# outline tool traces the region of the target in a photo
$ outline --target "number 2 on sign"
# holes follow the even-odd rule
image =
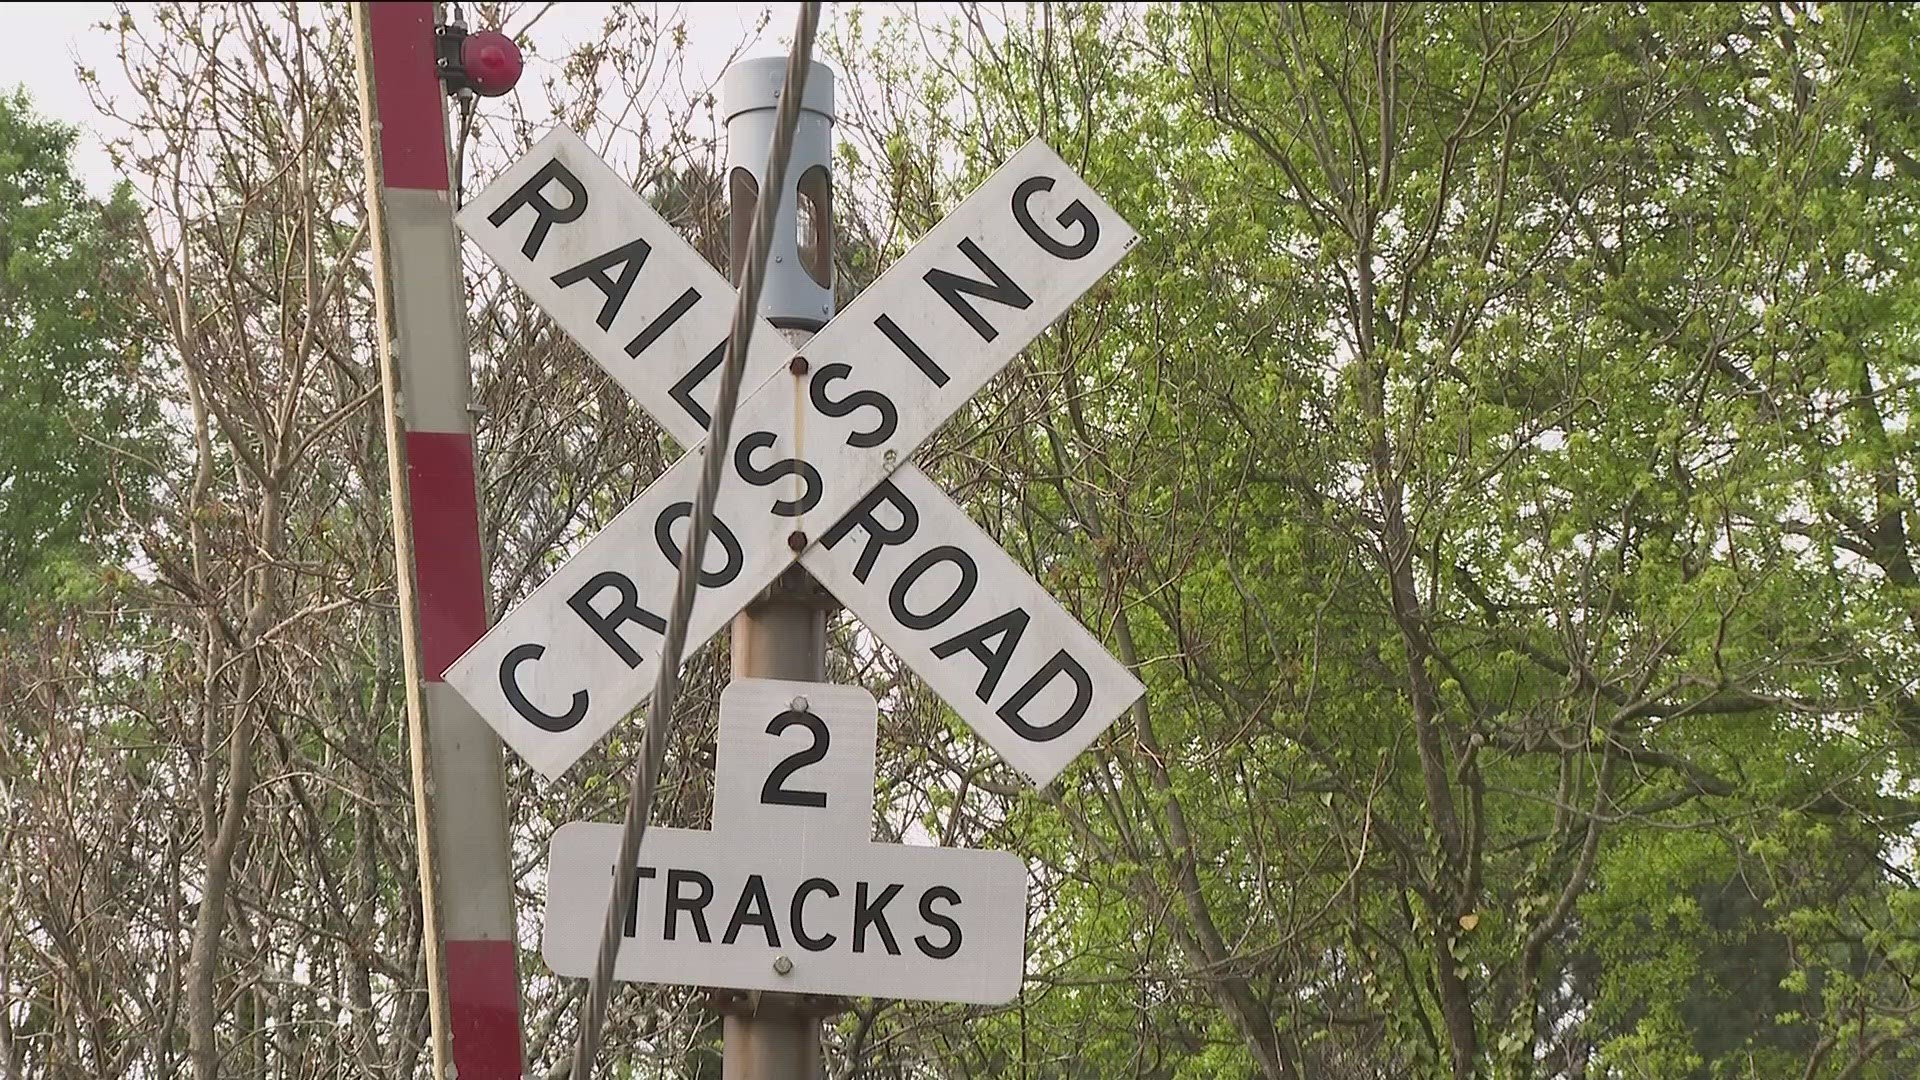
[[[762,804],[824,808],[827,804],[827,795],[824,791],[787,789],[784,785],[793,774],[804,767],[818,763],[826,758],[831,741],[830,732],[825,722],[816,714],[789,709],[777,715],[766,727],[767,734],[779,736],[789,727],[803,726],[812,734],[810,745],[786,757],[772,769],[761,789],[760,800]]]

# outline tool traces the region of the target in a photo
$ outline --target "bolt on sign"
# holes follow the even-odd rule
[[[647,696],[656,679],[669,605],[705,454],[726,454],[707,554],[689,623],[689,649],[707,640],[797,560],[1006,760],[1041,785],[1051,780],[1144,692],[1137,679],[909,460],[915,450],[1137,243],[1138,234],[1043,142],[1031,140],[799,351],[763,321],[752,335],[730,447],[705,442],[733,313],[734,288],[571,131],[558,126],[460,212],[457,223],[689,452],[449,668],[446,678],[535,770],[556,778]],[[585,823],[566,828],[569,858],[594,829]]]

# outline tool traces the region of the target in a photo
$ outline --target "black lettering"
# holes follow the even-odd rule
[[[568,711],[561,715],[548,714],[533,705],[518,686],[516,674],[518,668],[523,662],[540,658],[545,652],[544,646],[534,643],[524,643],[510,650],[502,660],[498,671],[500,686],[508,701],[520,716],[543,730],[551,732],[564,732],[577,725],[584,716],[588,707],[589,695],[585,689],[574,691]]]
[[[977,566],[969,554],[960,548],[949,545],[940,545],[923,553],[912,561],[895,580],[889,595],[890,611],[901,624],[911,629],[922,630],[934,627],[951,617],[972,595],[978,580]],[[960,577],[952,593],[933,609],[923,614],[916,614],[908,609],[906,602],[910,589],[927,570],[942,562],[950,563],[959,569]]]
[[[984,667],[975,693],[979,701],[985,703],[990,700],[1030,621],[1030,616],[1023,608],[1016,608],[934,646],[931,652],[935,658],[945,659],[962,650],[970,652]],[[989,642],[996,638],[1002,639],[999,645],[990,647]]]
[[[1061,649],[1048,661],[997,710],[997,714],[1013,731],[1029,741],[1042,742],[1057,738],[1073,728],[1084,715],[1090,703],[1092,690],[1090,677],[1082,665]],[[1044,726],[1035,726],[1021,715],[1024,708],[1038,693],[1058,675],[1066,673],[1075,685],[1076,697],[1060,718]]]
[[[916,506],[889,480],[882,480],[821,539],[827,548],[832,548],[856,526],[862,528],[869,539],[856,562],[853,574],[858,582],[865,583],[883,547],[903,544],[915,534],[919,521]],[[899,515],[900,523],[891,527],[883,525],[872,514],[883,503],[891,504]]]
[[[743,566],[743,552],[737,539],[716,516],[711,523],[710,538],[720,542],[726,558],[725,564],[719,571],[708,571],[703,565],[700,569],[698,582],[701,587],[714,588],[728,584],[737,577]],[[681,551],[671,536],[671,526],[679,520],[691,516],[694,505],[689,501],[679,501],[667,507],[656,520],[656,540],[660,550],[672,565],[678,568],[681,558]]]
[[[657,634],[665,635],[667,622],[659,616],[639,606],[636,586],[624,573],[608,570],[596,575],[568,598],[568,605],[630,668],[638,668],[643,658],[619,633],[619,627],[629,622],[638,623]],[[607,588],[613,588],[619,596],[611,611],[601,614],[591,604]]]
[[[1049,176],[1034,176],[1023,181],[1015,190],[1012,201],[1012,211],[1016,220],[1028,237],[1050,254],[1061,259],[1076,260],[1090,253],[1097,244],[1100,233],[1099,223],[1087,206],[1079,199],[1074,200],[1055,217],[1057,223],[1066,227],[1079,226],[1079,238],[1069,243],[1048,236],[1033,218],[1030,203],[1036,193],[1051,190],[1056,182]]]
[[[603,330],[609,329],[630,291],[651,250],[650,245],[642,238],[630,242],[553,276],[552,280],[556,286],[567,288],[585,279],[602,292],[604,300],[596,319],[597,325]],[[617,280],[610,277],[608,271],[616,266],[623,267]]]
[[[744,926],[753,925],[763,929],[767,943],[770,947],[780,947],[780,941],[762,876],[758,874],[750,874],[747,880],[722,940],[722,944],[733,944]]]
[[[722,365],[728,342],[723,341],[707,353],[705,357],[676,382],[669,394],[703,429],[711,427],[711,417],[707,410],[694,399],[692,392]]]
[[[949,380],[948,374],[903,330],[888,316],[883,314],[875,320],[875,324],[929,379],[937,387],[944,386]]]
[[[836,362],[824,365],[817,370],[810,381],[810,398],[817,411],[829,417],[844,417],[863,407],[873,407],[879,415],[876,425],[869,431],[851,433],[846,440],[847,445],[858,448],[871,448],[882,444],[894,434],[898,424],[897,410],[892,400],[879,391],[870,389],[858,390],[838,400],[827,397],[826,388],[831,382],[847,377],[852,371],[851,365]]]
[[[926,935],[918,935],[914,940],[915,944],[926,956],[938,960],[948,959],[955,955],[961,946],[962,934],[959,925],[948,915],[934,911],[932,905],[935,899],[944,899],[954,908],[962,904],[958,893],[949,886],[933,886],[921,895],[918,907],[923,921],[947,930],[947,942],[935,947]]]
[[[530,259],[536,257],[552,225],[569,223],[579,218],[587,209],[589,198],[584,184],[557,157],[544,164],[532,179],[526,182],[488,216],[489,223],[499,228],[522,207],[532,206],[536,213],[536,220],[521,248],[523,255]],[[569,192],[571,202],[565,207],[555,207],[543,194],[546,185],[556,181]]]
[[[760,799],[762,804],[825,808],[829,799],[824,791],[787,789],[784,785],[794,772],[826,759],[831,742],[830,729],[817,714],[789,709],[777,715],[765,729],[768,734],[778,736],[789,727],[797,725],[806,728],[812,737],[807,747],[790,755],[774,766],[763,783]]]
[[[853,933],[853,953],[865,952],[866,933],[870,926],[878,931],[889,955],[900,955],[896,941],[886,920],[884,908],[901,890],[903,886],[897,883],[888,885],[870,904],[868,896],[868,883],[860,880],[856,885]]]
[[[766,431],[755,431],[744,436],[735,447],[734,462],[736,471],[746,482],[755,486],[769,486],[784,477],[797,474],[803,478],[804,490],[799,498],[774,501],[771,508],[775,515],[790,517],[800,516],[818,504],[822,495],[822,477],[815,466],[795,458],[785,458],[764,469],[755,467],[751,462],[752,455],[759,450],[770,447],[776,442],[776,435]]]
[[[831,948],[838,936],[830,932],[816,938],[807,934],[803,927],[803,911],[806,898],[813,892],[820,892],[830,898],[837,898],[841,893],[830,880],[814,877],[802,882],[793,895],[790,908],[790,928],[795,941],[805,950],[817,952]]]
[[[666,941],[676,940],[678,917],[681,911],[690,913],[695,934],[701,943],[710,943],[710,934],[704,910],[713,897],[713,884],[710,878],[700,871],[668,868],[663,934]],[[682,897],[680,887],[683,882],[695,884],[696,894],[690,897]]]
[[[998,330],[963,296],[970,295],[1022,310],[1031,306],[1032,298],[1023,290],[969,238],[962,238],[958,247],[989,280],[979,281],[936,268],[926,272],[923,279],[986,341],[993,341],[998,335]]]
[[[623,937],[632,938],[637,937],[637,923],[639,900],[639,884],[641,880],[650,880],[656,877],[656,867],[636,867],[636,875],[629,893],[623,931]],[[610,867],[610,871],[617,875],[618,866]]]
[[[659,315],[649,322],[624,348],[628,356],[636,358],[677,322],[700,298],[700,294],[696,289],[689,287]]]

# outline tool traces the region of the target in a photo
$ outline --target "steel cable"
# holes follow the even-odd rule
[[[601,1039],[628,901],[635,891],[638,857],[662,763],[679,681],[679,670],[714,503],[731,440],[731,429],[768,259],[774,218],[780,207],[821,5],[803,2],[787,66],[762,192],[751,227],[748,254],[738,293],[690,528],[680,563],[660,659],[660,671],[648,708],[642,755],[630,786],[612,894],[609,898],[594,971],[582,1009],[571,1080],[590,1080]]]

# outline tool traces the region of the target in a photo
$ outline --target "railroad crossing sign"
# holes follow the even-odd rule
[[[1027,144],[797,353],[764,321],[752,335],[740,402],[688,630],[689,649],[708,639],[797,559],[1010,763],[1044,785],[1144,692],[1137,680],[908,460],[916,448],[1131,248],[1138,234],[1037,138]],[[558,126],[459,213],[457,223],[689,452],[449,668],[445,678],[537,771],[556,777],[645,698],[654,681],[682,544],[688,528],[734,302],[732,286],[568,129]]]
[[[689,982],[730,988],[909,998],[995,1004],[1014,998],[1023,979],[1026,870],[1020,859],[1009,852],[871,843],[877,707],[872,696],[858,687],[747,679],[733,681],[721,695],[712,831],[654,828],[643,839],[614,975],[622,981]],[[593,970],[622,828],[616,823],[572,822],[555,831],[550,850],[543,954],[554,973],[587,978]]]

